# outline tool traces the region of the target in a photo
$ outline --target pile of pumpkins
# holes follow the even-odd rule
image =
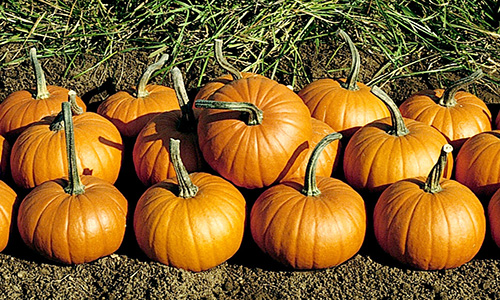
[[[129,203],[114,185],[119,174],[124,151],[123,137],[134,140],[132,157],[137,177],[148,188],[139,199],[132,215],[136,241],[147,256],[164,264],[193,271],[207,270],[222,263],[234,255],[241,245],[244,230],[251,230],[252,237],[261,250],[284,265],[298,269],[322,269],[341,264],[356,254],[364,242],[368,220],[365,201],[373,201],[373,228],[378,243],[390,256],[414,268],[426,270],[455,268],[471,260],[483,244],[487,224],[483,205],[478,197],[489,200],[488,213],[492,236],[500,248],[500,159],[500,131],[492,130],[492,115],[482,100],[459,89],[483,76],[480,70],[445,89],[419,91],[398,107],[378,86],[369,87],[357,81],[361,58],[349,37],[340,29],[338,33],[347,43],[352,55],[352,66],[347,79],[322,79],[314,81],[296,93],[286,86],[261,75],[236,71],[223,57],[221,40],[215,41],[215,56],[219,64],[230,73],[205,84],[191,102],[186,92],[180,70],[172,68],[173,88],[148,83],[149,79],[169,59],[166,55],[146,69],[133,91],[119,91],[102,102],[95,113],[86,111],[85,103],[72,91],[47,84],[33,48],[30,53],[37,79],[36,91],[16,91],[0,103],[1,173],[9,172],[16,186],[29,191],[17,208],[17,194],[0,180],[0,208],[3,212],[0,227],[0,249],[6,247],[13,215],[17,215],[17,228],[25,244],[49,259],[68,264],[85,263],[113,253],[121,245],[125,232]],[[262,191],[253,204],[247,221],[247,205],[242,189]]]

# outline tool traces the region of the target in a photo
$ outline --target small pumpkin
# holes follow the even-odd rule
[[[7,98],[0,103],[0,135],[5,136],[8,140],[13,142],[21,132],[25,130],[30,125],[41,120],[44,117],[57,114],[60,110],[61,103],[67,101],[68,89],[61,87],[46,84],[46,79],[40,64],[37,58],[36,48],[30,48],[30,57],[34,68],[36,79],[36,92],[29,90],[23,90],[14,92],[7,96]],[[85,103],[78,97],[76,97],[77,104],[85,111],[86,107]]]
[[[366,215],[364,202],[361,196],[347,184],[335,178],[314,175],[319,155],[327,144],[342,137],[339,133],[331,133],[322,139],[316,146],[309,160],[303,184],[296,180],[281,183],[266,190],[258,197],[251,210],[250,223],[252,237],[261,250],[283,264],[296,269],[317,269],[328,268],[342,263],[357,253],[364,240],[366,229]]]
[[[0,251],[3,251],[6,247],[8,243],[13,223],[12,220],[15,205],[17,205],[18,197],[15,191],[8,185],[3,181],[0,180],[0,243]]]
[[[455,268],[469,261],[477,254],[485,238],[486,224],[483,206],[479,200],[470,189],[454,180],[440,179],[445,168],[447,158],[453,149],[451,145],[446,144],[443,148],[438,161],[432,169],[427,178],[423,177],[401,180],[389,186],[381,195],[375,207],[373,217],[375,236],[382,249],[400,262],[422,270],[433,270]]]
[[[130,137],[136,137],[142,128],[153,118],[157,115],[165,111],[178,110],[179,106],[174,89],[165,86],[154,84],[147,84],[152,74],[163,66],[168,57],[165,53],[155,64],[149,65],[140,78],[137,87],[134,91],[120,91],[106,98],[97,108],[97,113],[103,116],[112,122],[118,129],[123,136]]]
[[[69,175],[66,179],[60,179],[47,181],[36,187],[24,198],[20,205],[17,220],[18,230],[25,244],[42,255],[52,260],[67,264],[78,264],[92,261],[115,252],[121,244],[125,233],[127,210],[127,201],[121,193],[111,184],[94,176],[80,176],[78,171],[70,103],[62,102],[67,156],[67,163]]]
[[[430,90],[426,90],[415,93],[402,103],[399,108],[403,117],[410,118],[430,125],[439,130],[447,139],[457,152],[467,139],[481,132],[492,130],[491,129],[492,116],[490,111],[484,102],[473,94],[463,91],[458,91],[464,86],[477,80],[483,76],[483,72],[479,70],[469,76],[458,80],[445,90],[441,89]]]
[[[438,131],[429,125],[411,119],[403,118],[394,102],[380,88],[373,86],[371,91],[387,105],[392,117],[378,120],[366,125],[360,129],[352,136],[345,149],[343,163],[345,178],[350,185],[360,191],[379,194],[391,184],[401,179],[424,176],[434,164],[434,159],[439,155],[442,145],[447,143],[446,138]],[[445,177],[451,177],[453,167],[452,156],[450,153],[448,166],[445,172]]]
[[[138,244],[147,256],[154,260],[170,266],[198,272],[212,268],[222,263],[234,255],[241,245],[245,224],[245,200],[241,193],[229,182],[217,176],[201,172],[189,174],[183,165],[180,155],[180,140],[170,139],[169,151],[177,176],[160,182],[150,187],[140,198],[137,204],[134,215],[134,230]]]
[[[370,88],[364,84],[357,81],[360,68],[360,58],[357,50],[349,36],[344,31],[340,30],[336,33],[344,38],[348,44],[352,55],[352,63],[350,73],[347,79],[320,79],[312,82],[299,91],[298,94],[310,110],[311,116],[325,122],[329,125],[336,131],[342,133],[346,140],[347,140],[361,127],[373,121],[390,116],[389,112],[385,105],[376,97],[370,93]]]

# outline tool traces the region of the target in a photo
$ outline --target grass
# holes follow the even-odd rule
[[[174,65],[185,65],[187,73],[195,66],[201,68],[196,85],[201,85],[206,68],[213,60],[212,45],[215,38],[224,38],[228,60],[244,71],[258,72],[274,78],[290,77],[292,85],[313,80],[309,70],[303,48],[307,46],[319,49],[321,44],[330,43],[335,56],[343,44],[334,37],[337,28],[341,28],[348,32],[359,48],[368,52],[381,54],[386,61],[368,84],[382,84],[398,78],[427,74],[444,74],[455,71],[471,72],[481,67],[487,75],[482,80],[495,94],[500,94],[500,4],[492,0],[468,0],[398,1],[378,0],[322,1],[318,0],[230,1],[120,0],[116,1],[88,0],[65,1],[61,0],[4,0],[0,6],[0,47],[9,43],[9,55],[0,53],[0,65],[4,67],[18,64],[28,58],[28,49],[34,45],[44,57],[64,57],[66,64],[65,77],[76,58],[88,55],[98,57],[98,63],[83,70],[75,78],[85,74],[119,53],[140,49],[149,51],[151,56],[167,51],[171,57],[168,69]],[[326,70],[334,76],[340,71],[338,67],[327,63]]]

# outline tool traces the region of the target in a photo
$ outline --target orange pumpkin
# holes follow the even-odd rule
[[[198,135],[199,145],[205,159],[210,166],[222,176],[236,185],[247,188],[260,188],[277,182],[298,167],[295,163],[302,151],[307,151],[308,144],[312,136],[311,118],[307,108],[296,94],[285,86],[267,78],[252,77],[233,81],[218,90],[207,100],[195,100],[195,106],[199,108],[207,108],[200,114],[198,126]]]
[[[11,231],[12,223],[12,218],[14,207],[17,203],[18,199],[16,192],[3,181],[0,180],[0,243],[0,251],[3,251],[6,247],[8,243]]]
[[[325,122],[329,125],[336,131],[342,133],[347,140],[361,127],[373,121],[390,116],[389,112],[383,102],[370,93],[369,87],[357,81],[360,67],[360,59],[358,51],[347,34],[339,29],[338,34],[344,38],[348,44],[352,55],[352,64],[350,73],[347,79],[321,79],[314,81],[298,92],[298,94],[310,110],[311,116]]]
[[[9,161],[10,157],[11,147],[7,140],[2,136],[0,134],[0,178],[5,178],[5,174],[7,174],[9,165]]]
[[[440,89],[420,91],[413,95],[402,103],[399,108],[403,116],[409,118],[431,125],[440,131],[447,139],[457,152],[466,140],[478,133],[491,130],[491,124],[492,118],[491,113],[485,103],[474,95],[464,91],[458,91],[463,86],[479,79],[483,74],[481,69],[468,77],[461,79],[454,83],[446,90]]]
[[[439,155],[442,145],[447,142],[445,137],[438,131],[429,125],[411,119],[403,118],[394,102],[380,89],[374,85],[372,89],[373,93],[386,103],[391,113],[391,117],[378,120],[366,125],[356,132],[351,138],[345,149],[343,165],[346,179],[351,186],[360,191],[372,193],[380,193],[388,186],[398,180],[420,176],[425,176],[428,171],[434,164],[434,159]],[[450,155],[448,167],[445,173],[446,178],[451,176],[453,166],[451,153]]]
[[[60,111],[61,103],[67,100],[68,89],[56,86],[47,85],[43,71],[40,64],[37,59],[36,54],[36,48],[30,49],[30,57],[34,67],[36,78],[36,92],[29,90],[23,90],[14,92],[7,96],[7,98],[0,103],[0,135],[4,135],[9,141],[14,141],[17,136],[29,126],[47,116],[56,114]],[[78,105],[85,111],[86,107],[85,103],[78,97],[76,99]]]
[[[492,237],[497,246],[500,247],[500,189],[498,189],[493,195],[489,202],[488,207],[488,218]]]
[[[123,136],[130,137],[136,137],[142,128],[153,118],[157,115],[165,111],[178,110],[179,106],[174,89],[165,86],[153,84],[147,84],[152,73],[161,68],[168,58],[168,55],[163,55],[158,62],[149,66],[145,71],[139,80],[136,91],[120,91],[110,96],[100,104],[96,112],[112,122],[118,129]]]
[[[23,200],[19,208],[17,221],[19,232],[24,242],[30,247],[49,259],[68,264],[78,264],[92,261],[104,256],[111,254],[118,249],[122,242],[125,233],[127,210],[127,201],[123,196],[112,184],[93,176],[79,176],[75,151],[75,145],[72,120],[69,103],[65,102],[63,105],[65,134],[66,138],[67,164],[70,178],[47,181],[33,189]]]
[[[281,183],[266,190],[259,196],[252,208],[250,218],[251,232],[254,240],[261,250],[283,264],[298,269],[317,269],[328,268],[342,263],[357,253],[363,242],[366,230],[366,215],[364,202],[361,196],[349,186],[340,180],[329,177],[315,176],[315,170],[318,158],[320,153],[328,143],[341,137],[340,133],[333,133],[328,135],[317,144],[309,160],[303,185],[297,180]]]
[[[10,159],[12,177],[17,185],[24,188],[32,188],[46,181],[64,177],[67,172],[65,141],[65,136],[61,120],[55,116],[50,116],[26,129],[18,138],[12,148]],[[117,179],[121,164],[123,148],[120,133],[112,123],[98,114],[90,112],[86,112],[73,117],[78,167],[84,175],[92,175],[100,178],[110,183],[114,183]],[[73,92],[69,92],[71,98],[77,95]]]
[[[465,186],[453,180],[440,179],[448,157],[452,150],[452,146],[448,144],[443,147],[438,161],[431,171],[427,179],[423,177],[401,180],[388,187],[381,195],[375,207],[373,221],[376,238],[382,249],[401,262],[423,270],[449,269],[457,267],[471,260],[478,252],[485,238],[486,222],[483,207],[478,198]]]
[[[205,164],[201,153],[198,146],[198,140],[196,132],[196,119],[188,98],[184,85],[182,75],[179,69],[175,67],[172,71],[176,93],[181,110],[175,110],[162,113],[150,121],[141,131],[138,135],[133,150],[133,160],[136,173],[138,177],[145,186],[149,186],[176,175],[168,150],[168,146],[170,138],[178,139],[182,141],[182,147],[181,156],[186,167],[189,172],[201,171]]]
[[[200,271],[209,269],[218,265],[225,261],[235,254],[242,242],[244,229],[246,204],[243,196],[232,184],[217,176],[202,172],[189,174],[182,163],[179,149],[180,141],[171,139],[169,152],[177,174],[176,178],[167,179],[152,186],[142,195],[137,204],[134,215],[134,230],[138,244],[148,257],[167,265],[192,271]]]

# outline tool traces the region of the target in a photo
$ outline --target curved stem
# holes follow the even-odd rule
[[[379,99],[383,101],[388,108],[391,116],[392,129],[388,133],[395,136],[403,136],[409,133],[409,131],[406,126],[403,118],[398,108],[394,102],[383,90],[376,86],[371,87],[371,93],[378,97]]]
[[[458,90],[475,81],[479,79],[484,75],[481,68],[472,74],[466,77],[456,81],[450,86],[445,90],[442,96],[439,100],[438,104],[442,106],[449,107],[453,107],[458,103],[455,99],[455,95],[458,91]]]
[[[251,126],[256,125],[260,125],[263,120],[263,111],[253,104],[245,102],[225,102],[199,99],[195,101],[195,107],[198,108],[221,109],[224,109],[236,111],[240,111],[245,114],[246,120],[244,120],[247,125]]]
[[[352,57],[352,62],[350,72],[345,83],[344,88],[349,89],[347,90],[354,91],[359,90],[357,83],[357,79],[359,74],[360,68],[360,59],[359,52],[350,38],[343,30],[339,29],[336,34],[341,36],[348,44]]]
[[[85,186],[81,182],[77,166],[77,165],[74,136],[74,131],[71,108],[71,104],[68,102],[63,102],[62,107],[63,117],[65,126],[66,148],[67,152],[68,168],[68,185],[64,189],[65,192],[72,195],[79,195],[85,193]]]
[[[155,63],[147,67],[147,68],[142,75],[139,80],[139,82],[137,86],[137,98],[143,98],[148,96],[149,94],[146,89],[147,84],[151,76],[156,70],[160,69],[168,58],[168,54],[163,54],[159,60]]]
[[[453,147],[449,144],[445,144],[442,148],[439,158],[437,162],[433,167],[428,176],[423,188],[424,191],[430,193],[436,193],[441,191],[442,189],[439,183],[442,177],[443,172],[446,167],[447,159],[448,154],[453,151]]]
[[[78,105],[76,101],[76,93],[74,90],[70,90],[68,93],[69,100],[68,101],[71,105],[71,110],[73,115],[80,115],[84,112],[82,108],[79,106]]]
[[[188,172],[182,162],[180,154],[180,140],[170,138],[169,147],[170,158],[174,168],[176,174],[179,187],[179,193],[178,197],[185,198],[191,198],[195,197],[197,193],[199,188],[192,182]]]
[[[302,190],[302,193],[307,196],[317,196],[321,194],[321,192],[317,186],[316,179],[316,169],[319,157],[321,153],[327,145],[329,145],[332,141],[337,140],[342,138],[342,134],[335,132],[324,137],[315,147],[312,152],[307,165],[305,175],[304,186]]]
[[[214,47],[215,53],[215,57],[219,65],[227,71],[233,76],[233,80],[242,79],[242,74],[234,67],[228,62],[227,61],[223,55],[222,51],[222,47],[223,41],[220,39],[216,39],[215,42]]]
[[[36,99],[45,99],[51,96],[47,88],[47,86],[45,76],[41,66],[37,58],[37,55],[36,48],[31,48],[30,51],[30,58],[32,62],[35,72],[37,86],[36,89]]]
[[[178,130],[192,132],[196,127],[196,119],[194,115],[193,109],[186,91],[184,82],[183,77],[179,68],[175,67],[171,70],[172,78],[173,76],[174,87],[181,111],[182,115]]]

